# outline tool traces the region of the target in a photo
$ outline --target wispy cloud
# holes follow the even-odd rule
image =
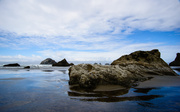
[[[87,0],[89,1],[81,0],[12,0],[0,0],[0,47],[5,47],[13,49],[31,49],[35,47],[38,48],[39,53],[45,56],[57,56],[53,58],[59,59],[57,57],[67,57],[72,60],[86,60],[101,59],[108,60],[103,57],[107,57],[109,61],[118,57],[122,54],[129,53],[135,50],[148,49],[157,48],[164,49],[165,45],[163,43],[147,42],[143,42],[133,43],[133,39],[126,38],[130,35],[133,35],[134,31],[138,30],[141,31],[174,31],[180,28],[180,2],[177,0],[137,0],[139,1],[131,0]]]
[[[11,1],[7,0],[0,0],[0,10],[1,18],[0,24],[1,28],[9,31],[17,33],[19,35],[23,35],[54,36],[67,36],[76,37],[76,38],[93,34],[102,33],[128,34],[137,29],[142,30],[151,30],[170,31],[180,27],[179,12],[180,14],[180,2],[177,0],[140,0],[136,1],[132,0],[113,0],[109,1],[99,0],[87,0],[89,1],[77,0],[79,1],[74,0],[68,1],[70,0],[55,0],[49,1],[45,0],[15,0]]]

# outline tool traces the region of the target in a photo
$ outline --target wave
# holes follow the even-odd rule
[[[64,69],[62,68],[66,69],[70,67],[62,67],[64,66],[60,67],[55,67],[51,65],[45,65],[39,64],[35,64],[33,65],[22,65],[19,67],[3,67],[3,65],[0,66],[0,69],[24,69],[24,67],[29,66],[30,66],[30,69]]]

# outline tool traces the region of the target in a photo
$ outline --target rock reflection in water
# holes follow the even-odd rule
[[[161,95],[150,95],[134,96],[128,96],[124,97],[121,95],[124,95],[128,93],[129,91],[129,89],[125,88],[127,89],[120,89],[108,91],[97,91],[85,89],[82,89],[77,85],[73,86],[71,86],[70,89],[72,91],[68,91],[68,94],[71,98],[72,99],[83,101],[90,101],[107,102],[114,102],[131,101],[147,101],[157,98],[164,97]],[[144,93],[148,94],[147,93],[151,90],[155,88],[148,88],[144,89],[138,89],[133,92],[139,92]]]
[[[64,74],[66,74],[66,71],[68,70],[58,70]]]
[[[147,94],[152,90],[155,89],[160,89],[158,88],[135,88],[136,90],[134,92]]]
[[[41,70],[44,72],[53,72],[55,70]]]
[[[110,97],[100,98],[88,99],[84,98],[86,99],[79,99],[82,101],[92,101],[107,102],[115,102],[130,101],[147,101],[157,98],[164,97],[160,95],[148,95],[146,96],[138,96],[124,97]]]
[[[55,70],[41,70],[44,72],[53,72],[57,70]],[[66,71],[68,70],[59,70],[57,71],[64,73],[62,74],[66,74]]]

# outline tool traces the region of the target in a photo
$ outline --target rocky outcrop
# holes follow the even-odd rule
[[[39,64],[56,64],[56,61],[50,58],[48,58],[44,60]]]
[[[122,85],[126,87],[132,86],[136,81],[141,80],[141,81],[146,80],[146,77],[144,77],[140,75],[138,75],[131,73],[131,71],[126,70],[126,68],[122,66],[116,65],[109,66],[101,65],[82,64],[81,64],[77,65],[76,65],[69,68],[69,78],[70,76],[69,84],[79,84],[80,87],[87,88],[94,88],[99,84],[117,84]]]
[[[169,66],[180,66],[180,53],[177,53],[175,60],[173,62],[169,63]]]
[[[14,64],[7,64],[2,67],[19,67],[21,66],[17,63],[12,63]]]
[[[52,65],[53,66],[70,66],[70,64],[65,60],[67,59],[64,59],[60,61],[59,62]]]
[[[79,84],[80,87],[87,88],[94,88],[98,85],[101,84],[117,84],[122,86],[127,87],[135,86],[138,82],[147,80],[151,78],[153,78],[146,74],[157,75],[173,75],[173,76],[177,75],[160,57],[160,52],[157,50],[154,50],[150,51],[137,51],[128,55],[123,56],[120,58],[112,62],[112,64],[108,66],[106,65],[99,65],[83,64],[75,65],[69,68],[69,78],[70,76],[69,84]]]
[[[149,73],[159,75],[176,75],[176,74],[168,65],[164,60],[160,58],[160,54],[159,50],[156,49],[149,51],[137,51],[132,53],[128,55],[125,55],[116,60],[111,63],[111,65],[116,65],[127,66],[131,65],[131,66],[133,65],[134,67],[135,68],[130,71],[136,72],[137,71],[141,71],[143,73]]]

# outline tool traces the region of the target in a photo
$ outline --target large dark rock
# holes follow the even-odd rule
[[[48,58],[44,60],[39,64],[55,64],[56,62],[56,61],[50,58]]]
[[[170,66],[180,66],[180,53],[177,53],[175,60],[168,65]]]
[[[134,72],[141,70],[140,71],[143,73],[148,73],[162,75],[176,75],[176,74],[168,65],[164,60],[160,58],[160,52],[156,49],[149,51],[137,51],[132,53],[128,55],[125,55],[116,60],[111,63],[111,65],[118,65],[125,66],[134,65],[134,69],[130,70]]]
[[[69,84],[79,84],[80,87],[87,88],[95,88],[97,85],[102,84],[117,84],[122,86],[127,87],[135,86],[138,82],[147,80],[151,78],[148,74],[153,75],[170,75],[174,76],[178,75],[168,66],[168,64],[163,61],[160,57],[160,52],[157,50],[153,50],[151,51],[138,51],[134,52],[129,55],[122,56],[122,57],[112,62],[112,64],[108,66],[106,65],[99,65],[83,64],[75,65],[69,68],[69,78],[70,76]]]
[[[19,67],[21,66],[17,63],[12,63],[14,64],[7,64],[3,66],[5,67]]]
[[[53,66],[70,66],[70,64],[65,60],[67,59],[64,59],[60,61],[59,62],[52,65]]]

